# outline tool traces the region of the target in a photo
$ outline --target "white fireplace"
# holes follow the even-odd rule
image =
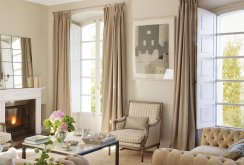
[[[41,96],[43,88],[24,88],[20,89],[12,89],[0,90],[0,123],[5,123],[5,106],[7,102],[15,101],[28,100],[35,100],[35,132],[36,134],[40,134],[41,132]]]

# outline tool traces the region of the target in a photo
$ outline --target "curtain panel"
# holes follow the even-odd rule
[[[29,38],[23,38],[22,36],[21,41],[22,57],[22,62],[23,60],[22,67],[22,72],[23,76],[22,81],[23,87],[28,87],[27,82],[28,78],[33,78],[33,73],[32,58],[31,43],[31,39]]]
[[[69,64],[70,42],[70,32],[71,16],[70,12],[56,12],[58,13],[54,13],[53,32],[53,100],[53,111],[56,110],[61,110],[66,114],[71,114],[70,105],[70,81]]]
[[[178,14],[178,19],[176,41],[175,66],[175,79],[174,86],[175,90],[174,94],[174,108],[173,125],[172,132],[171,147],[183,150],[189,150],[195,147],[195,142],[196,126],[195,122],[196,108],[196,87],[195,83],[196,77],[196,69],[197,49],[196,45],[197,33],[197,0],[180,0],[180,4]]]
[[[124,8],[124,4],[115,4],[117,5],[112,5],[104,7],[104,36],[103,55],[104,59],[103,66],[103,72],[102,95],[102,112],[103,116],[102,121],[102,130],[105,132],[109,132],[112,128],[112,121],[117,118],[122,117],[123,113],[123,107],[125,83],[125,55],[126,57],[125,50],[125,27]]]

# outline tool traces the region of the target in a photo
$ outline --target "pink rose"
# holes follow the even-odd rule
[[[57,119],[63,120],[65,115],[61,110],[56,110],[58,111],[55,111],[51,114],[50,119],[50,120],[54,121],[55,120],[59,120]]]
[[[63,122],[59,127],[58,130],[61,132],[67,132],[68,131],[67,128],[68,130],[68,125],[67,124]]]

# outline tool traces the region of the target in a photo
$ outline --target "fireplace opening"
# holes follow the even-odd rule
[[[7,132],[11,133],[11,134],[13,138],[19,136],[24,135],[22,136],[31,134],[35,132],[35,111],[33,108],[36,106],[32,105],[35,103],[31,100],[26,100],[28,101],[17,101],[10,103],[6,103],[5,112],[5,118],[6,128]]]

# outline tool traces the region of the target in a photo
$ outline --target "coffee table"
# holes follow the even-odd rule
[[[62,155],[85,155],[108,147],[115,146],[115,165],[119,165],[119,141],[117,140],[112,140],[109,142],[101,144],[84,144],[81,139],[81,138],[73,136],[70,136],[70,139],[74,139],[79,141],[79,144],[76,146],[72,146],[71,145],[70,150],[66,151],[67,150],[62,149],[62,144],[59,143],[55,143],[50,146],[50,152]],[[35,145],[23,142],[22,145],[22,158],[25,159],[26,159],[26,148],[37,148],[42,149],[46,146],[43,145],[45,144]],[[78,140],[79,139],[81,140]]]

